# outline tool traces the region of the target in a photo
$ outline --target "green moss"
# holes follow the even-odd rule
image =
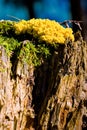
[[[10,36],[11,32],[10,34],[10,30],[12,32],[13,29],[14,31],[13,24],[15,22],[10,21],[6,21],[2,20],[4,21],[0,21],[0,35],[3,34],[1,35],[6,34]]]
[[[41,65],[44,61],[48,59],[48,58],[51,54],[51,49],[55,46],[49,45],[48,45],[44,42],[37,42],[39,41],[32,36],[33,35],[29,36],[31,35],[24,33],[26,34],[20,34],[18,35],[15,33],[14,24],[15,23],[17,22],[9,21],[0,21],[0,46],[3,46],[5,49],[7,54],[10,58],[13,61],[11,62],[15,61],[12,59],[16,59],[20,60],[20,61],[25,63],[25,62],[29,64],[33,64],[35,66]]]
[[[4,46],[5,49],[8,56],[9,55],[10,56],[13,52],[14,50],[20,46],[20,42],[19,42],[13,38],[11,38],[4,36],[0,35],[0,45]]]
[[[44,43],[43,45],[37,45],[37,46],[31,42],[29,41],[24,41],[22,44],[22,46],[19,57],[18,58],[23,62],[27,62],[29,64],[34,64],[32,65],[36,66],[40,65],[43,61],[44,59],[48,59],[46,58],[51,55],[50,54],[49,48],[45,47]]]

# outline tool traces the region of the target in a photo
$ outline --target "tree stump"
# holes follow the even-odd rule
[[[79,31],[75,35],[75,40],[74,42],[67,40],[65,44],[58,44],[58,46],[46,45],[42,43],[40,47],[40,44],[32,46],[32,43],[28,40],[30,40],[36,43],[38,39],[34,39],[30,35],[28,39],[27,34],[21,34],[16,36],[13,30],[11,25],[4,22],[1,22],[0,24],[4,23],[6,29],[2,26],[0,26],[1,30],[0,37],[0,130],[86,130],[87,128],[87,71],[87,45],[84,41]],[[11,48],[13,44],[15,47]],[[36,49],[34,48],[38,48],[38,52]],[[11,47],[8,46],[11,44]]]

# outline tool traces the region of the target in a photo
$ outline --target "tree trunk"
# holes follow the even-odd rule
[[[82,29],[81,33],[82,31],[82,35],[85,41],[87,42],[87,17],[86,8],[85,10],[83,6],[82,8],[81,1],[82,0],[70,0],[71,9],[72,17],[73,20],[81,21],[81,24],[80,22]],[[78,30],[80,29],[77,25],[73,24],[73,29],[76,33],[77,31]]]
[[[36,77],[37,82],[36,83],[37,87],[33,89],[34,93],[35,106],[37,115],[36,120],[37,121],[36,128],[38,130],[74,130],[74,129],[78,130],[82,130],[87,129],[87,118],[86,114],[87,110],[87,80],[86,82],[87,70],[86,65],[87,59],[86,55],[87,51],[87,45],[82,39],[81,34],[80,36],[78,32],[77,34],[76,34],[79,39],[75,40],[77,41],[72,43],[71,42],[66,44],[65,46],[60,45],[58,49],[54,53],[51,59],[50,64],[45,64],[39,71],[35,72],[38,73],[39,77]],[[37,91],[39,91],[39,93],[37,96]],[[39,101],[40,105],[36,103]],[[46,92],[42,91],[46,89]]]
[[[66,44],[60,44],[56,47],[50,47],[51,56],[46,59],[41,54],[40,57],[42,61],[40,65],[35,66],[31,63],[23,62],[22,61],[21,51],[24,51],[24,47],[29,43],[24,40],[21,46],[12,50],[11,55],[7,55],[6,45],[4,40],[9,36],[7,32],[7,37],[3,40],[0,39],[0,42],[3,42],[4,44],[0,44],[0,130],[75,130],[83,130],[87,129],[87,67],[87,44],[83,40],[79,32],[75,34],[75,42],[68,41]],[[30,58],[32,57],[27,57]]]

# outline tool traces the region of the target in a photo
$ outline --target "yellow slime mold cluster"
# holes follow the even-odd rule
[[[22,20],[16,23],[14,23],[15,31],[16,34],[24,33],[28,33],[32,35],[33,35],[34,38],[38,38],[39,41],[44,41],[51,44],[58,43],[64,44],[67,39],[72,40],[70,41],[74,41],[74,37],[73,32],[71,28],[65,28],[62,26],[57,22],[52,20],[46,19],[32,19],[27,21],[23,20]]]

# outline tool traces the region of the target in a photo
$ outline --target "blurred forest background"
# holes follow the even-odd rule
[[[23,19],[27,20],[33,18],[48,18],[52,20],[52,19],[58,21],[58,22],[62,22],[66,20],[71,20],[71,19],[80,21],[84,21],[81,23],[82,29],[82,35],[83,35],[85,40],[87,41],[87,36],[86,38],[87,32],[87,0],[0,0],[0,20],[4,19],[5,20],[18,20],[11,17],[12,16],[13,16],[19,19]],[[79,29],[78,26],[74,25],[73,27],[74,31],[77,31]]]

